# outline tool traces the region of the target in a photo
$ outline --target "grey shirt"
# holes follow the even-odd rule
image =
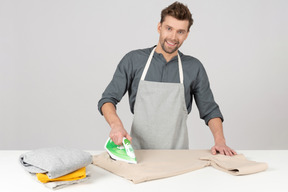
[[[116,106],[128,90],[131,113],[134,113],[134,106],[139,82],[146,63],[151,52],[154,47],[151,48],[143,49],[131,51],[125,55],[118,65],[113,77],[113,78],[103,93],[101,98],[98,103],[98,108],[101,114],[102,114],[101,108],[104,103],[110,102]],[[212,92],[210,88],[209,81],[205,69],[199,60],[191,56],[185,55],[179,51],[179,54],[181,58],[183,70],[185,94],[185,99],[188,113],[191,112],[193,97],[194,97],[197,106],[200,114],[200,118],[204,120],[207,125],[210,119],[218,117],[223,121],[223,117],[217,104],[214,100]],[[151,81],[175,83],[180,83],[177,55],[168,62],[165,59],[163,55],[155,52],[146,76],[145,81]]]

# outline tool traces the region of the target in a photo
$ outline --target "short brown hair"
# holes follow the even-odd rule
[[[181,3],[176,1],[177,2],[175,2],[169,6],[162,10],[161,15],[161,19],[160,23],[163,23],[166,16],[168,15],[173,17],[179,20],[187,20],[189,21],[188,30],[189,32],[191,25],[192,27],[193,22],[192,15],[189,10],[188,7]]]

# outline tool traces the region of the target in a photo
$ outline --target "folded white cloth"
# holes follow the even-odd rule
[[[61,147],[55,147],[51,148],[44,148],[35,150],[25,153],[20,156],[20,162],[24,169],[30,173],[47,173],[47,176],[51,179],[59,177],[65,175],[88,165],[92,163],[92,156],[90,153],[77,149],[68,149]]]

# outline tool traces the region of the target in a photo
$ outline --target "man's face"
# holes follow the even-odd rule
[[[188,36],[189,32],[188,29],[189,21],[187,20],[179,20],[171,16],[166,16],[164,21],[163,22],[158,24],[158,31],[160,35],[159,40],[161,46],[164,52],[171,54],[178,50],[184,41]]]

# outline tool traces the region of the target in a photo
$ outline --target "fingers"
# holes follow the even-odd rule
[[[113,142],[117,145],[121,145],[122,143],[122,141],[123,137],[119,136],[113,136],[111,137],[110,137]]]
[[[132,138],[127,132],[126,138],[131,142],[132,142]]]
[[[231,149],[233,155],[237,155],[237,152],[235,150]]]
[[[117,145],[121,145],[122,143],[123,137],[126,137],[130,142],[132,141],[132,137],[125,131],[127,130],[121,129],[112,129],[109,136],[113,142]]]
[[[233,155],[230,149],[225,149],[227,150],[224,150],[225,155],[232,156],[233,156]]]
[[[227,155],[232,156],[237,155],[236,151],[235,151],[232,149],[228,147],[227,148],[225,151],[225,155]]]
[[[232,150],[229,148],[225,148],[224,150],[223,148],[223,153],[221,154],[228,156],[233,156]]]
[[[224,147],[225,146],[218,147],[220,146],[215,146],[211,148],[211,152],[213,155],[217,155],[215,154],[219,153],[223,155],[230,156],[237,155],[236,151],[233,150],[226,146]]]
[[[122,134],[119,132],[113,132],[111,131],[109,136],[113,142],[117,145],[121,145],[122,144],[123,134]]]

